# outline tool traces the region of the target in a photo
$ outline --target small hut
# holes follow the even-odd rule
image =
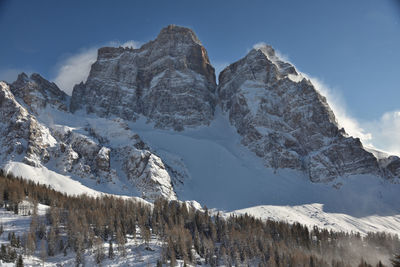
[[[20,215],[27,216],[33,214],[34,206],[34,204],[26,197],[25,199],[18,203],[18,214]]]

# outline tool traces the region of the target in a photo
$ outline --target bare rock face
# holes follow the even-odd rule
[[[161,159],[147,150],[142,150],[132,149],[132,147],[124,147],[118,151],[125,154],[126,157],[123,163],[123,169],[127,175],[128,179],[132,181],[136,186],[136,187],[141,193],[141,198],[153,200],[161,196],[168,199],[174,200],[176,199],[176,195],[173,189],[171,179]]]
[[[48,162],[49,158],[49,148],[55,145],[56,141],[51,135],[48,129],[39,123],[34,116],[30,115],[28,111],[19,104],[10,90],[9,85],[3,82],[0,82],[0,122],[2,126],[0,129],[0,138],[1,156],[2,161],[11,160],[23,161],[25,163],[34,166],[39,166],[43,162]]]
[[[66,129],[62,126],[55,126],[52,130],[57,138],[61,143],[61,148],[54,153],[57,168],[67,173],[71,173],[84,179],[94,179],[99,184],[110,183],[116,183],[124,176],[136,189],[142,198],[149,200],[154,200],[159,197],[163,197],[169,199],[176,199],[176,195],[173,187],[171,178],[164,165],[161,159],[150,151],[148,146],[143,142],[137,134],[133,133],[121,119],[108,120],[102,119],[94,119],[94,121],[89,121],[83,132],[76,132],[72,129]],[[116,139],[122,139],[117,142]]]
[[[379,163],[381,167],[385,172],[387,178],[400,178],[400,158],[397,156],[392,156],[390,155],[386,157],[379,158]]]
[[[24,73],[20,73],[16,81],[11,84],[10,88],[15,97],[23,101],[29,109],[32,112],[36,114],[39,110],[45,108],[48,104],[60,110],[66,111],[68,110],[67,101],[67,97],[66,93],[60,90],[55,83],[51,83],[39,75],[35,73],[29,77]]]
[[[247,56],[229,66],[219,76],[218,96],[223,110],[228,113],[231,123],[236,127],[239,134],[243,136],[242,143],[264,160],[266,165],[273,168],[288,168],[306,171],[313,182],[330,181],[339,176],[358,174],[381,174],[377,159],[370,153],[364,150],[360,141],[356,138],[348,137],[343,129],[339,129],[334,115],[327,103],[325,97],[321,96],[310,81],[300,75],[291,64],[281,61],[270,46],[266,45],[251,50]]]
[[[161,159],[149,150],[148,146],[120,119],[108,120],[100,118],[89,120],[84,127],[73,128],[63,125],[55,124],[47,125],[37,119],[41,117],[42,109],[50,105],[49,113],[54,109],[64,111],[66,97],[56,86],[37,75],[33,75],[29,79],[25,74],[21,74],[16,82],[11,85],[19,97],[15,97],[7,83],[0,81],[0,122],[2,126],[0,130],[0,146],[1,150],[0,161],[1,167],[9,161],[22,162],[35,167],[46,167],[58,173],[65,175],[71,175],[84,179],[95,180],[97,184],[118,184],[127,187],[120,179],[124,177],[145,199],[153,200],[159,197],[170,199],[177,199],[170,175]],[[66,110],[65,117],[70,116]],[[20,105],[18,100],[22,102],[24,106]]]
[[[213,118],[215,103],[214,94],[216,86],[214,69],[210,64],[206,51],[192,30],[178,26],[170,25],[162,30],[156,39],[147,43],[138,49],[106,47],[99,49],[97,61],[93,64],[87,82],[74,86],[70,107],[71,112],[84,108],[88,113],[95,113],[104,118],[112,115],[129,120],[136,120],[139,115],[143,115],[155,123],[156,128],[172,128],[176,130],[181,130],[186,126],[190,127],[200,125],[208,125]]]

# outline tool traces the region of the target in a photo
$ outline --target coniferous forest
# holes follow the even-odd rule
[[[176,201],[156,200],[153,205],[131,199],[112,196],[90,197],[85,195],[69,196],[55,191],[49,187],[4,174],[0,172],[0,207],[18,213],[18,204],[25,199],[32,201],[35,207],[32,213],[30,226],[24,235],[18,236],[13,233],[8,235],[9,244],[1,246],[0,257],[5,262],[15,262],[16,266],[23,266],[21,254],[31,255],[39,252],[43,260],[58,255],[74,254],[76,266],[83,266],[85,262],[84,250],[93,249],[96,263],[100,265],[104,259],[122,257],[126,254],[125,245],[128,238],[134,238],[138,232],[146,244],[148,251],[152,249],[148,242],[153,236],[162,241],[162,251],[157,266],[174,266],[178,259],[189,265],[200,264],[199,258],[203,259],[209,266],[366,266],[398,266],[400,256],[395,256],[400,250],[400,242],[399,237],[384,233],[368,233],[365,237],[357,233],[334,232],[315,227],[311,229],[298,223],[292,224],[268,220],[263,221],[247,215],[226,217],[218,213],[210,213],[205,206],[203,211],[189,207],[184,203]],[[36,207],[39,203],[49,206],[45,216],[38,216]],[[107,251],[103,244],[109,244]],[[0,226],[0,234],[4,233]]]

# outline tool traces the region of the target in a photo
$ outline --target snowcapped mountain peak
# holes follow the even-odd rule
[[[256,44],[253,49],[255,51],[250,51],[249,56],[253,53],[258,55],[262,54],[266,57],[268,61],[275,65],[278,70],[281,77],[288,77],[292,79],[297,79],[297,81],[301,81],[303,78],[296,70],[294,66],[288,62],[278,56],[273,47],[267,44],[263,43],[259,44]]]
[[[230,121],[237,129],[239,134],[243,136],[242,143],[249,148],[257,155],[265,160],[266,166],[278,169],[285,168],[304,170],[313,182],[330,181],[341,176],[371,173],[381,176],[381,171],[376,158],[370,153],[364,150],[360,141],[345,135],[344,131],[338,128],[335,117],[324,97],[320,95],[311,82],[298,74],[293,65],[278,58],[273,48],[267,45],[262,45],[253,49],[243,58],[227,67],[220,75],[217,92],[223,110],[229,114]]]
[[[67,105],[68,97],[65,92],[59,89],[55,83],[50,82],[37,73],[33,73],[29,78],[24,72],[18,75],[18,79],[9,86],[11,90],[17,99],[20,99],[21,104],[23,104],[31,111],[36,114],[40,110],[44,108],[48,105],[55,107],[61,110],[67,111]]]
[[[102,117],[117,116],[127,120],[134,121],[141,115],[145,116],[159,128],[172,128],[176,130],[181,130],[185,127],[192,127],[209,124],[213,117],[216,102],[214,94],[216,86],[214,69],[211,65],[205,49],[200,43],[194,33],[189,29],[177,26],[168,26],[162,30],[156,39],[145,44],[140,49],[121,48],[103,48],[99,49],[98,59],[92,66],[87,82],[74,86],[70,107],[72,113],[81,108],[90,113],[94,113]]]

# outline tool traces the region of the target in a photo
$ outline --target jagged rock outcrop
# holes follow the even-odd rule
[[[128,182],[135,187],[144,199],[153,200],[161,196],[172,200],[176,198],[171,178],[162,160],[150,151],[148,146],[119,119],[112,120],[96,119],[87,122],[86,126],[77,129],[57,124],[46,125],[41,122],[33,115],[29,111],[45,116],[41,111],[49,105],[49,111],[56,109],[64,111],[63,105],[66,98],[64,93],[56,93],[58,88],[38,75],[33,75],[29,79],[25,74],[21,74],[13,85],[13,90],[19,95],[18,99],[13,95],[8,84],[0,81],[0,121],[2,125],[0,142],[1,152],[0,165],[4,166],[9,161],[22,162],[35,167],[45,167],[64,175],[72,175],[84,179],[95,180],[97,184],[121,184],[121,178],[125,176]],[[65,116],[69,116],[66,112]],[[22,105],[17,100],[21,101]]]
[[[70,107],[72,112],[82,108],[91,113],[95,113],[102,117],[114,115],[129,120],[135,120],[139,115],[143,115],[155,123],[156,128],[172,128],[176,130],[181,130],[186,126],[208,125],[213,118],[215,103],[214,94],[216,86],[214,69],[210,64],[206,51],[192,30],[182,27],[171,25],[162,30],[155,40],[144,44],[140,49],[106,47],[99,49],[97,61],[93,64],[87,82],[74,86]]]
[[[17,99],[21,99],[23,103],[25,103],[30,111],[36,114],[40,110],[44,108],[48,105],[50,105],[60,110],[66,111],[68,110],[67,101],[67,94],[59,89],[56,84],[48,81],[39,75],[35,73],[28,77],[24,72],[18,75],[17,80],[11,84],[10,88],[12,92]]]
[[[132,149],[132,147],[124,147],[118,151],[125,154],[125,159],[123,162],[123,169],[129,180],[133,181],[137,188],[141,193],[141,198],[153,200],[161,196],[162,196],[168,199],[176,199],[176,195],[173,189],[171,179],[161,159],[147,150],[142,150]]]
[[[10,160],[20,161],[33,166],[39,166],[43,162],[49,162],[49,148],[55,145],[56,141],[51,135],[48,129],[42,125],[23,107],[17,102],[10,89],[9,85],[4,82],[0,82],[0,121],[1,125],[0,132],[0,142],[1,154],[0,156],[3,162]]]
[[[397,156],[387,155],[389,156],[385,157],[378,158],[379,163],[381,167],[385,172],[385,176],[388,178],[400,178],[400,158]]]
[[[314,182],[332,180],[336,177],[355,174],[381,174],[377,159],[370,153],[364,150],[359,139],[347,136],[343,129],[339,129],[333,113],[326,101],[325,97],[321,96],[311,82],[298,73],[292,65],[279,59],[272,48],[266,44],[252,50],[242,59],[230,65],[219,76],[218,96],[223,110],[228,113],[231,123],[236,127],[239,134],[243,136],[242,143],[259,156],[263,158],[267,166],[275,168],[290,168],[306,171]]]

